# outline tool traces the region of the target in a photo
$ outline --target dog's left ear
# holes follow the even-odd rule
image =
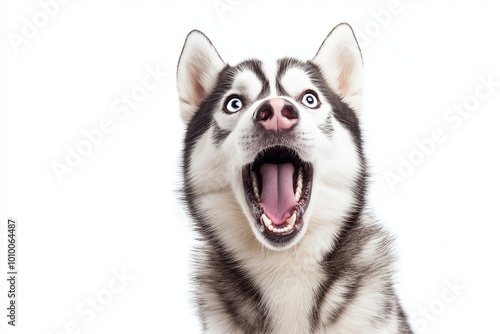
[[[330,88],[334,90],[342,99],[346,103],[357,112],[361,110],[362,103],[363,77],[363,63],[360,49],[351,26],[346,23],[341,23],[334,28],[326,38],[312,61],[315,64],[319,67]]]
[[[210,93],[216,85],[219,74],[226,65],[209,39],[201,32],[197,30],[193,30],[188,34],[179,60],[177,72],[177,84],[180,101],[181,118],[187,125],[200,105]]]

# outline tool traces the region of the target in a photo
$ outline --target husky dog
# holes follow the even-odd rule
[[[192,31],[187,37],[179,60],[177,76],[181,115],[186,127],[183,156],[183,197],[199,237],[195,258],[196,303],[205,333],[265,333],[274,334],[339,333],[362,334],[393,333],[412,333],[393,287],[391,236],[373,220],[366,207],[367,171],[359,122],[363,81],[361,53],[351,27],[344,23],[334,28],[324,41],[314,58],[309,62],[287,57],[268,64],[251,58],[232,67],[225,63],[207,37],[199,31]]]

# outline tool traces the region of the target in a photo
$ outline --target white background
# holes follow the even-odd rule
[[[313,56],[326,35],[338,23],[348,21],[358,33],[365,62],[365,97],[362,118],[372,176],[370,204],[381,221],[397,237],[399,296],[418,333],[498,333],[499,294],[498,190],[500,185],[498,152],[500,116],[500,91],[499,6],[493,2],[451,1],[402,1],[396,6],[386,1],[193,1],[184,3],[171,1],[72,1],[60,7],[36,33],[15,48],[12,35],[22,36],[23,26],[37,18],[43,23],[40,1],[0,1],[0,254],[6,254],[5,226],[10,216],[18,220],[18,326],[6,329],[6,255],[0,255],[1,333],[200,333],[189,297],[189,252],[194,238],[175,194],[180,185],[178,168],[183,126],[178,113],[175,77],[176,65],[186,34],[197,27],[210,37],[224,59],[232,65],[248,57],[269,58],[291,55],[305,60]],[[103,119],[110,119],[114,127],[79,165],[58,179],[52,163],[65,163],[68,147],[75,149],[85,138],[83,131],[95,130]],[[160,85],[122,119],[113,110],[113,103],[139,86],[148,74],[146,67],[167,72]],[[386,179],[387,172],[397,173],[402,159],[423,157],[415,141],[430,139],[434,130],[441,129],[447,140],[436,145],[407,178],[391,187]],[[455,128],[443,118],[452,107],[466,102],[479,102],[474,111]],[[106,303],[91,321],[76,310],[96,296]],[[112,273],[124,271],[132,277],[119,292],[111,293],[108,285],[119,287]],[[497,83],[487,98],[473,100],[477,88],[484,93],[480,77]],[[216,3],[228,4],[225,12],[215,10]],[[449,284],[460,286],[450,291]]]

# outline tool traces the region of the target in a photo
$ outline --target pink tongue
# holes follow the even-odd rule
[[[263,164],[260,170],[262,177],[262,187],[261,200],[260,204],[264,210],[267,217],[272,221],[274,225],[279,225],[285,222],[291,215],[296,204],[293,186],[293,181],[294,167],[292,163],[278,164]]]

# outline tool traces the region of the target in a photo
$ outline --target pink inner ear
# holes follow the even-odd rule
[[[186,64],[188,71],[188,78],[192,95],[191,98],[193,98],[196,105],[200,106],[199,105],[205,98],[207,93],[204,87],[202,82],[201,82],[204,71],[203,67],[204,61],[200,56],[195,56]]]
[[[349,80],[352,74],[353,70],[353,64],[352,59],[349,59],[349,54],[345,51],[340,54],[341,58],[339,62],[339,72],[340,70],[338,81],[338,90],[342,97],[346,95],[351,85],[350,80]]]
[[[197,77],[191,76],[189,80],[192,88],[192,92],[194,96],[191,97],[196,101],[196,105],[198,105],[202,102],[205,97],[206,94],[204,89],[202,85],[198,79],[197,81]]]

